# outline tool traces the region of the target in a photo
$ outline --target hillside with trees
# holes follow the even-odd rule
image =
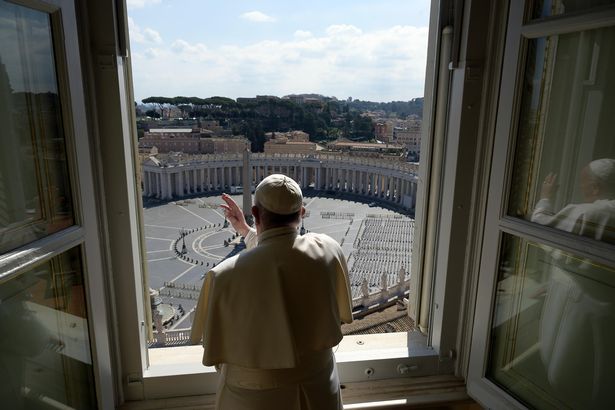
[[[318,142],[337,139],[341,137],[357,141],[364,141],[372,139],[374,135],[374,123],[366,112],[382,112],[383,116],[402,118],[412,115],[422,116],[423,98],[417,98],[410,101],[402,101],[382,103],[357,100],[343,101],[311,94],[309,102],[303,103],[296,102],[289,98],[264,98],[242,99],[241,103],[227,97],[215,96],[207,98],[176,96],[172,97],[152,96],[142,100],[148,109],[137,114],[145,115],[151,118],[168,118],[168,113],[172,110],[179,111],[183,119],[216,120],[224,127],[232,130],[233,135],[245,135],[252,143],[253,151],[261,151],[264,143],[264,134],[271,131],[280,132],[295,130],[302,130],[308,133],[311,141]]]

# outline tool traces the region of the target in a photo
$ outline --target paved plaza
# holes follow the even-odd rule
[[[228,257],[242,251],[245,247],[230,225],[225,228],[223,210],[218,206],[221,202],[219,195],[197,197],[165,203],[146,201],[144,205],[144,217],[149,287],[160,292],[163,302],[177,308],[181,305],[184,312],[188,313],[195,307],[204,276],[209,269]],[[403,236],[408,243],[403,247],[404,253],[400,253],[401,249],[395,249],[400,258],[394,260],[388,255],[382,261],[390,261],[391,272],[386,272],[394,281],[401,264],[409,271],[411,233],[407,232],[412,220],[392,210],[381,207],[376,203],[355,202],[354,198],[339,196],[309,196],[309,191],[304,199],[307,215],[303,222],[307,232],[326,233],[339,242],[349,260],[353,296],[358,294],[363,276],[353,275],[352,272],[369,272],[364,266],[354,266],[357,262],[373,264],[381,262],[381,257],[365,257],[367,251],[359,249],[363,240],[364,245],[373,243],[375,237],[365,237],[373,231],[379,236],[391,226],[397,231],[402,224],[405,230],[401,233],[390,232],[391,238]],[[167,327],[171,329],[190,328],[191,314],[180,315]],[[379,289],[381,274],[377,268],[368,275],[370,292]],[[368,253],[385,255],[384,245],[381,252],[371,244]],[[242,195],[233,195],[233,199],[242,207]],[[382,228],[374,228],[374,220],[377,226]]]

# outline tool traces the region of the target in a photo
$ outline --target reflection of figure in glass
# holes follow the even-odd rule
[[[541,197],[534,210],[532,217],[532,221],[569,232],[610,243],[615,243],[615,159],[604,158],[592,161],[581,170],[579,183],[584,203],[570,204],[555,214],[552,209],[552,200],[557,190],[556,175],[551,173],[546,177],[541,190]]]
[[[553,250],[547,262],[550,276],[539,328],[540,355],[546,369],[549,382],[562,400],[574,408],[600,408],[611,405],[615,398],[615,350],[615,275],[604,275],[606,269],[595,265],[591,261]],[[554,214],[551,201],[557,189],[556,176],[549,173],[543,184],[540,198],[532,216],[532,221],[562,230],[606,242],[615,243],[615,159],[600,159],[590,162],[580,173],[580,187],[585,203],[571,204]]]

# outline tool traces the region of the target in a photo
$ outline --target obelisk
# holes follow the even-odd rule
[[[242,185],[243,187],[243,210],[244,216],[248,224],[251,225],[253,224],[253,220],[251,212],[252,202],[251,188],[252,182],[252,175],[250,163],[250,152],[249,145],[247,145],[243,153]]]

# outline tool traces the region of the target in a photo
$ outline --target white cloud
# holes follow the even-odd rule
[[[312,37],[312,33],[310,31],[300,30],[296,30],[294,34],[295,39],[296,38],[300,38],[300,39]]]
[[[150,59],[155,59],[160,57],[164,55],[165,54],[164,50],[162,50],[158,48],[149,48],[144,51],[145,58],[146,57]]]
[[[163,43],[162,38],[158,32],[150,28],[141,29],[141,27],[137,25],[131,17],[128,17],[129,34],[131,41],[141,44],[159,44]]]
[[[129,9],[143,8],[150,5],[158,4],[162,1],[160,0],[126,0],[127,5]]]
[[[156,31],[150,28],[145,28],[143,31],[144,36],[146,40],[147,41],[153,43],[159,44],[162,43],[162,39],[159,33]]]
[[[249,11],[251,12],[247,12],[240,15],[241,18],[249,21],[261,23],[268,22],[275,22],[276,20],[274,17],[270,16],[259,11]]]
[[[285,41],[262,41],[243,46],[233,45],[211,45],[179,39],[167,46],[162,45],[134,55],[133,66],[137,98],[144,98],[151,95],[195,95],[203,97],[218,95],[233,97],[266,94],[282,95],[294,93],[313,92],[344,98],[348,96],[375,101],[406,100],[423,95],[425,69],[427,49],[427,27],[397,26],[384,30],[365,32],[356,27],[347,25],[330,26],[323,35],[296,35]]]
[[[326,30],[327,35],[332,37],[337,36],[357,36],[362,34],[362,31],[358,28],[352,25],[340,24],[342,25],[333,25],[329,26]]]

